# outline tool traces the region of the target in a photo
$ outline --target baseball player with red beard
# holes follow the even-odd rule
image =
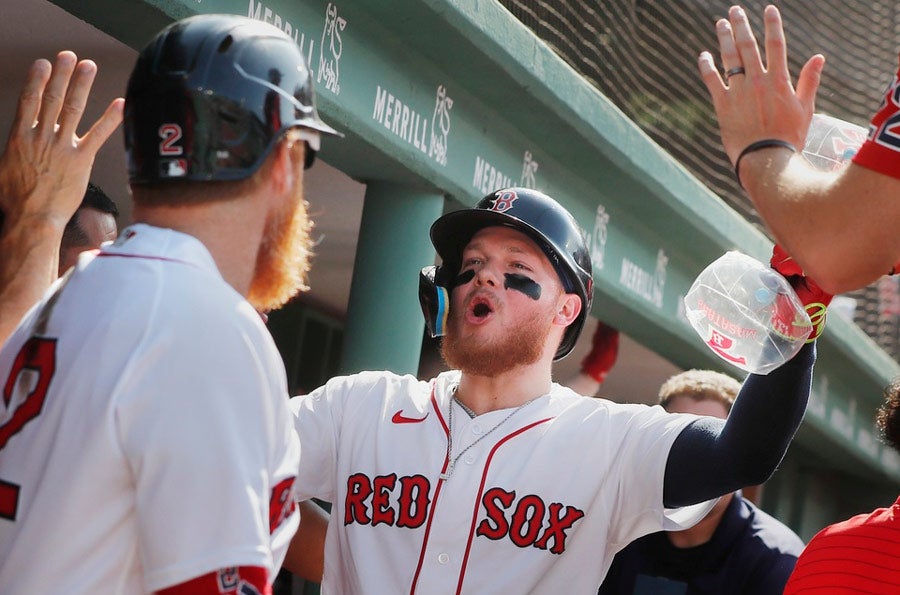
[[[304,163],[309,165],[321,135],[335,132],[318,118],[308,69],[296,43],[275,27],[243,17],[204,15],[176,22],[161,32],[140,54],[128,84],[124,123],[135,223],[101,251],[87,254],[27,313],[0,352],[0,583],[3,594],[70,593],[268,593],[299,520],[293,494],[300,449],[287,406],[286,380],[282,361],[257,311],[279,306],[301,288],[309,251],[308,223],[302,189]],[[73,144],[72,106],[62,111],[64,123],[54,132],[59,106],[52,107],[74,66],[74,55],[64,54],[49,79],[44,65],[28,83],[38,95],[24,93],[6,157],[25,154],[45,134]],[[13,208],[3,238],[28,226]],[[42,179],[35,188],[19,187],[14,194],[36,198]],[[74,163],[86,184],[90,159]],[[35,95],[44,103],[40,111],[32,106]]]
[[[521,593],[595,593],[615,553],[636,538],[655,531],[685,529],[704,516],[717,496],[763,481],[775,470],[802,418],[810,387],[815,346],[807,344],[793,360],[766,376],[748,376],[728,420],[667,413],[660,408],[583,397],[551,381],[551,364],[572,350],[591,307],[592,267],[585,237],[572,216],[551,198],[534,190],[511,188],[491,193],[472,208],[446,214],[433,224],[430,235],[443,264],[422,271],[420,296],[430,331],[444,335],[442,354],[453,370],[426,382],[386,372],[366,372],[334,379],[310,394],[291,399],[302,450],[297,486],[300,499],[317,497],[334,503],[326,543],[323,591],[341,593]]]

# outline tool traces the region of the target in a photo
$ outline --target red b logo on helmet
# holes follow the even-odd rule
[[[497,193],[496,197],[490,210],[502,213],[512,208],[514,202],[518,197],[515,191],[502,191]]]

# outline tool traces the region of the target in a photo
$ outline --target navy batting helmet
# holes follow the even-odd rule
[[[136,184],[176,180],[237,180],[249,177],[261,164],[282,132],[295,127],[316,131],[306,137],[308,157],[318,149],[318,133],[333,135],[338,133],[321,120],[317,113],[311,77],[301,50],[291,38],[272,25],[241,16],[212,14],[194,16],[171,24],[158,34],[141,52],[128,82],[124,118],[124,129],[130,182]]]
[[[527,235],[541,248],[555,269],[566,292],[578,294],[582,302],[582,309],[578,317],[567,329],[555,356],[556,361],[572,351],[591,308],[593,284],[591,260],[584,232],[569,212],[553,199],[542,193],[528,188],[507,188],[491,193],[471,208],[448,213],[435,221],[430,230],[431,239],[442,261],[441,267],[426,267],[420,279],[420,300],[430,329],[434,336],[443,334],[450,283],[460,269],[462,252],[476,232],[486,227],[497,226],[511,227]],[[435,284],[436,292],[429,290],[429,283]]]

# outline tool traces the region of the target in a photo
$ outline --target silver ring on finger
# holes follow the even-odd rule
[[[726,82],[727,83],[731,77],[740,74],[745,74],[745,70],[743,66],[738,66],[727,70],[724,77]]]

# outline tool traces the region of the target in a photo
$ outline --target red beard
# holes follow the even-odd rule
[[[307,215],[306,203],[302,195],[302,191],[298,188],[296,192],[296,205],[271,216],[266,223],[263,240],[259,250],[253,279],[246,299],[258,310],[264,312],[281,307],[301,290],[307,289],[305,282],[310,265],[312,250],[309,234],[312,224]]]
[[[497,376],[521,366],[530,365],[539,360],[543,352],[544,346],[551,329],[545,319],[537,315],[521,324],[514,327],[507,327],[508,333],[489,339],[471,334],[463,336],[464,310],[455,315],[455,310],[451,308],[447,333],[443,338],[441,346],[441,354],[448,366],[468,374],[490,377]],[[497,324],[495,320],[488,324]]]

